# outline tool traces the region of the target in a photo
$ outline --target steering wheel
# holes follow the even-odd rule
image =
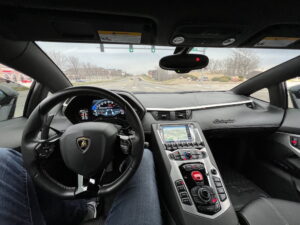
[[[144,147],[144,134],[141,122],[137,114],[130,104],[120,96],[110,91],[104,89],[92,87],[72,87],[56,93],[50,97],[42,101],[34,110],[28,119],[26,126],[23,133],[21,148],[25,167],[35,183],[45,190],[57,196],[64,198],[78,198],[84,196],[97,196],[111,193],[124,186],[129,179],[133,176],[139,165],[142,158]],[[129,135],[120,134],[120,127],[112,123],[98,122],[85,122],[69,126],[65,131],[59,132],[53,137],[45,139],[41,138],[41,131],[47,120],[49,111],[58,104],[72,97],[82,95],[89,95],[97,97],[110,99],[118,104],[125,112],[127,122],[134,132]],[[53,143],[59,143],[62,159],[66,166],[72,171],[77,174],[77,186],[73,187],[65,186],[49,175],[41,166],[41,160],[47,160],[49,155],[54,151],[51,147]],[[114,151],[117,148],[125,150],[128,157],[127,167],[121,175],[109,184],[101,185],[100,178],[113,157]],[[92,180],[87,186],[83,183],[88,180]]]

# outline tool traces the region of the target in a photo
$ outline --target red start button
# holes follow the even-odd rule
[[[202,181],[203,180],[203,176],[201,172],[197,171],[192,171],[191,174],[193,180],[196,181]]]

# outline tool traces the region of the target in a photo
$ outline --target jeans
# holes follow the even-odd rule
[[[81,223],[87,211],[86,204],[86,200],[62,200],[35,187],[30,177],[22,165],[22,158],[21,154],[13,150],[0,148],[0,225],[30,225],[61,224],[66,225],[71,224],[73,225]],[[162,221],[155,177],[153,157],[149,150],[145,150],[140,166],[129,182],[117,193],[108,216],[105,222],[106,225],[161,225]]]

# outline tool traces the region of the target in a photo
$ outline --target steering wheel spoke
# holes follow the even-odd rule
[[[38,142],[35,148],[35,150],[37,153],[39,158],[44,159],[46,159],[50,157],[50,156],[54,151],[56,147],[56,145],[59,141],[62,134],[62,133],[53,136],[47,139],[38,140],[37,142]]]
[[[120,145],[120,150],[121,150],[123,154],[127,155],[131,153],[132,147],[133,142],[135,138],[135,135],[134,134],[128,135],[122,134],[118,134],[119,141]]]
[[[87,191],[88,187],[89,186],[85,186],[84,183],[84,177],[82,175],[78,174],[77,177],[77,186],[75,190],[75,195],[77,195]]]

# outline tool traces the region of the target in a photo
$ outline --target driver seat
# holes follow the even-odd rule
[[[240,220],[240,223],[244,225],[300,225],[300,203],[283,200],[268,198],[260,198],[250,203],[241,210],[238,215]]]

